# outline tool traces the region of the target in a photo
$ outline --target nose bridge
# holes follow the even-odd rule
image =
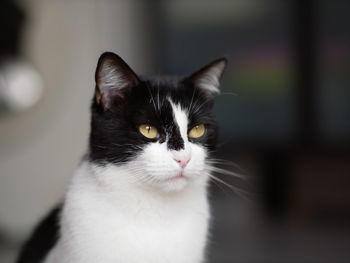
[[[178,128],[179,127],[174,126],[173,128],[172,126],[172,131],[169,132],[168,135],[169,136],[167,144],[169,150],[180,151],[185,149],[185,143],[182,137]]]
[[[189,147],[185,147],[184,149],[178,150],[173,150],[171,151],[172,153],[173,158],[178,160],[183,159],[189,159],[191,156],[191,151]]]
[[[182,110],[179,104],[174,104],[172,100],[168,99],[169,102],[172,110],[171,125],[168,126],[168,149],[170,150],[174,150],[178,151],[183,150],[185,149],[185,145],[188,141],[187,136],[187,127],[188,121],[186,113],[184,110]]]
[[[173,150],[178,151],[185,149],[185,145],[187,141],[187,136],[185,139],[184,135],[184,131],[182,129],[185,127],[181,127],[176,120],[173,120],[171,124],[168,125],[166,129],[167,135],[167,145],[169,150]]]

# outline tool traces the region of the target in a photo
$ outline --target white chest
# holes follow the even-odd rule
[[[136,263],[140,262],[147,263],[166,263],[196,263],[203,262],[204,252],[207,235],[209,212],[205,187],[197,192],[189,192],[163,200],[145,195],[140,197],[140,192],[118,192],[115,202],[108,202],[109,196],[102,194],[94,187],[88,186],[83,188],[81,183],[77,189],[73,180],[73,185],[67,195],[61,221],[61,237],[57,244],[46,259],[45,263],[94,263],[98,262],[111,263]]]

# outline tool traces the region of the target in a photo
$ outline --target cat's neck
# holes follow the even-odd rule
[[[72,262],[76,263],[97,262],[157,262],[201,262],[203,255],[209,218],[209,208],[206,193],[206,182],[198,180],[189,184],[179,192],[163,193],[144,188],[134,184],[127,180],[117,180],[133,174],[120,167],[116,168],[100,169],[88,162],[83,162],[75,174],[66,196],[60,223],[60,238],[56,247],[51,251],[45,263]],[[107,184],[113,177],[117,177],[115,183]],[[144,261],[145,257],[151,260]]]

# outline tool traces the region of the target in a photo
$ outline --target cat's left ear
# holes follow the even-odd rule
[[[220,85],[220,80],[225,69],[227,64],[227,58],[220,58],[213,61],[194,73],[185,80],[190,81],[193,86],[202,89],[210,100],[212,98],[220,93],[219,87]]]
[[[100,56],[96,70],[95,77],[96,84],[95,95],[95,99],[98,105],[100,105],[104,110],[111,109],[112,104],[117,100],[122,101],[124,100],[126,95],[130,90],[131,88],[135,87],[140,83],[139,79],[136,74],[121,57],[111,52],[105,52]]]

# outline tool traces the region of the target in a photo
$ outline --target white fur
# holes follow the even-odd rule
[[[168,99],[172,107],[172,108],[174,115],[175,122],[178,124],[181,136],[185,143],[188,143],[188,139],[187,135],[188,129],[188,119],[187,112],[180,107],[182,106],[174,104],[170,98]]]
[[[77,170],[67,192],[61,218],[61,231],[58,243],[50,252],[45,263],[168,263],[196,263],[203,262],[209,217],[209,209],[206,192],[208,177],[205,165],[206,151],[200,146],[190,143],[187,138],[187,115],[180,107],[172,104],[175,118],[180,128],[181,134],[185,142],[185,150],[191,154],[191,160],[183,170],[174,159],[174,152],[168,150],[166,144],[154,143],[149,144],[133,161],[118,165],[97,166],[87,161],[83,162]],[[178,178],[180,172],[183,176]]]

